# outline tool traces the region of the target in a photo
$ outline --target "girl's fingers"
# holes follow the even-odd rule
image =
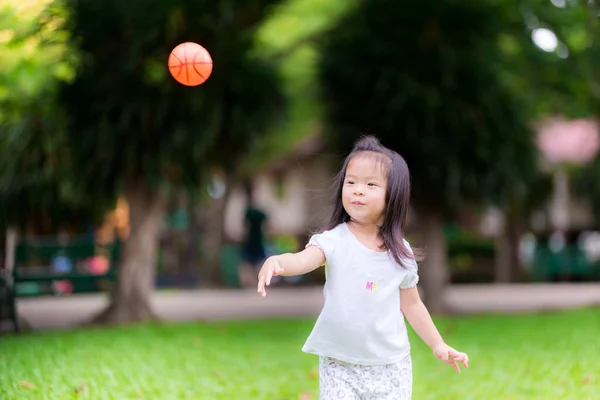
[[[259,277],[259,281],[257,287],[257,292],[263,296],[263,298],[266,294],[265,289],[265,280],[263,275],[262,275],[260,276]]]
[[[457,351],[453,349],[450,349],[450,355],[455,359],[460,361],[467,360],[468,360],[468,355],[465,353]]]
[[[441,359],[453,367],[457,373],[461,373],[460,367],[459,363],[463,365],[466,368],[468,368],[468,363],[469,359],[467,354],[456,350],[452,348],[448,348],[448,359]]]
[[[458,361],[459,362],[466,368],[468,368],[468,357],[465,353],[461,353],[459,356],[455,357],[452,358],[452,362],[456,365]]]
[[[456,362],[453,362],[452,364],[454,368],[457,373],[461,373],[460,368]]]
[[[283,268],[278,267],[274,269],[269,268],[264,272],[261,271],[260,275],[259,273],[259,280],[257,290],[257,292],[262,294],[264,298],[265,294],[266,296],[265,286],[270,286],[271,280],[274,275],[278,272],[283,272]]]
[[[461,360],[461,362],[465,368],[468,368],[468,357],[464,357],[466,358],[463,360]]]

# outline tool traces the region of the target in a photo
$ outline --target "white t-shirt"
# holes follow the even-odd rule
[[[324,288],[324,305],[315,325],[302,350],[307,353],[334,358],[341,361],[362,365],[378,365],[398,362],[410,353],[410,347],[403,315],[400,308],[399,288],[413,288],[418,282],[417,264],[413,261],[408,262],[407,270],[394,261],[389,252],[376,252],[363,245],[350,230],[346,223],[342,223],[333,229],[313,236],[307,246],[315,245],[324,252],[326,259],[326,282]]]

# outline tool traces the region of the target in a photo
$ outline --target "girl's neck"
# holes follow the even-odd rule
[[[362,224],[352,220],[347,223],[348,228],[358,241],[362,243],[366,247],[371,250],[377,252],[382,252],[383,247],[383,243],[382,239],[380,235],[380,227],[376,224]]]
[[[356,233],[367,236],[378,237],[380,232],[380,226],[376,224],[367,224],[361,223],[351,219],[348,223],[349,227]]]

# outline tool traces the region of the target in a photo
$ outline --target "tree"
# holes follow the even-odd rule
[[[586,22],[584,31],[579,37],[579,50],[583,53],[585,57],[578,70],[582,72],[583,81],[587,83],[589,90],[587,93],[590,99],[589,103],[592,111],[591,115],[595,118],[600,118],[600,74],[597,67],[600,57],[600,26],[598,22],[599,8],[600,4],[596,1],[577,2],[578,9],[585,11]],[[575,172],[575,179],[574,184],[576,192],[581,196],[589,200],[597,224],[600,224],[600,153],[599,151],[593,161],[588,165],[581,168],[574,168]],[[571,28],[567,26],[565,29]]]
[[[359,135],[365,132],[372,132],[381,138],[383,143],[403,155],[411,169],[414,207],[418,215],[418,227],[426,247],[427,257],[420,270],[428,305],[433,312],[443,311],[444,307],[441,293],[448,280],[446,247],[442,229],[445,217],[465,202],[482,203],[491,202],[502,203],[527,190],[528,179],[536,168],[532,136],[519,103],[502,78],[502,53],[497,43],[512,21],[509,9],[486,2],[469,3],[455,0],[415,2],[408,4],[385,0],[371,0],[364,2],[340,22],[322,46],[319,76],[326,108],[327,136],[333,148],[346,150]]]
[[[73,79],[77,60],[68,49],[69,32],[63,27],[68,14],[60,2],[48,5],[48,1],[39,1],[24,7],[15,2],[0,9],[0,60],[0,162],[0,206],[3,212],[0,217],[3,225],[24,227],[26,223],[37,220],[48,219],[55,223],[68,221],[85,225],[101,215],[100,204],[82,200],[69,176],[69,145],[64,134],[66,117],[55,101],[60,82],[68,82]]]
[[[576,168],[574,183],[574,188],[577,194],[586,199],[590,202],[591,208],[594,215],[596,224],[600,226],[600,154],[598,154],[590,164],[583,167]]]
[[[118,281],[109,306],[97,319],[101,321],[127,321],[153,318],[149,297],[154,284],[157,237],[164,213],[168,192],[184,186],[196,187],[208,181],[214,170],[236,164],[239,157],[247,151],[254,138],[281,112],[283,101],[274,67],[254,56],[253,41],[255,30],[273,1],[265,0],[180,1],[175,3],[162,0],[121,2],[114,0],[99,3],[91,0],[68,0],[73,12],[69,27],[83,62],[73,83],[63,87],[58,100],[71,120],[67,134],[80,182],[86,182],[89,194],[101,198],[118,192],[124,195],[130,206],[130,234],[124,243]],[[199,88],[182,87],[169,77],[165,63],[172,48],[184,41],[200,42],[211,53],[215,68],[209,80]]]
[[[552,192],[552,176],[546,172],[540,170],[532,176],[529,182],[527,193],[513,193],[502,205],[503,227],[495,242],[496,254],[496,261],[494,277],[494,283],[506,283],[515,282],[520,277],[522,272],[521,268],[520,243],[522,236],[529,228],[528,219],[535,212],[545,205]]]
[[[527,114],[537,123],[547,118],[589,118],[598,114],[598,73],[596,67],[600,48],[597,44],[597,7],[594,1],[549,2],[541,0],[513,3],[513,9],[520,9],[512,17],[512,25],[527,24],[521,36],[501,35],[500,46],[504,55],[503,79],[527,110]],[[498,240],[505,252],[499,252],[497,275],[499,281],[509,281],[516,275],[518,264],[518,241],[526,226],[526,219],[532,211],[547,201],[552,190],[552,175],[564,175],[574,170],[561,163],[552,167],[551,171],[542,172],[530,183],[528,192],[523,196],[514,198],[505,205],[505,232]],[[593,169],[583,168],[582,172],[590,172],[593,177]],[[589,179],[583,177],[585,185],[589,185]],[[587,186],[586,195],[590,193]]]
[[[525,48],[513,41],[505,41],[504,44],[511,59],[512,71],[519,70],[519,75],[506,70],[507,79],[517,93],[523,97],[534,115],[540,118],[548,117],[575,118],[598,118],[600,102],[600,75],[597,67],[600,57],[598,14],[598,1],[572,1],[552,3],[538,0],[529,0],[522,10],[531,30],[547,30],[546,34],[555,35],[555,44],[550,43],[544,50]],[[597,187],[600,156],[589,165],[578,166],[563,162],[554,166],[554,174],[561,169],[560,174],[573,175],[575,188],[582,197],[588,199],[596,215],[600,217],[600,192]]]

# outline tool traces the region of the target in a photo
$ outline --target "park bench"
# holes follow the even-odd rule
[[[116,277],[116,263],[119,252],[119,242],[108,244],[95,243],[91,238],[79,238],[59,243],[56,238],[32,239],[23,238],[19,240],[7,237],[6,255],[4,268],[0,268],[0,322],[7,321],[12,323],[14,331],[18,332],[20,328],[19,319],[16,306],[16,299],[20,297],[31,297],[51,295],[66,295],[80,293],[88,293],[108,290]]]

